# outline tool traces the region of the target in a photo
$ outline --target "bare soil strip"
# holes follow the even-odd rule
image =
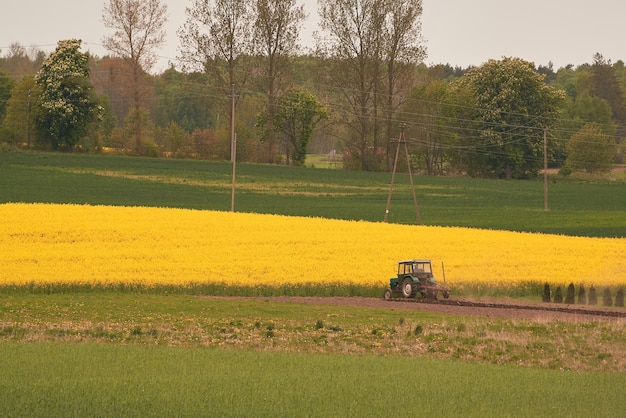
[[[395,301],[401,301],[438,304],[444,305],[461,306],[476,308],[485,308],[508,309],[541,311],[558,312],[570,314],[599,316],[621,318],[626,318],[626,310],[597,309],[591,306],[579,305],[562,305],[545,303],[543,304],[522,304],[514,303],[492,302],[474,301],[461,299],[435,300],[431,301],[425,300],[396,299]]]
[[[258,299],[280,302],[346,306],[400,310],[420,310],[465,316],[472,316],[495,317],[517,319],[546,319],[584,321],[613,320],[626,318],[626,309],[619,307],[606,307],[583,305],[570,305],[538,302],[514,301],[507,299],[479,299],[475,300],[463,299],[453,299],[430,301],[423,301],[419,299],[403,299],[399,298],[387,301],[382,298],[344,297],[262,297]]]

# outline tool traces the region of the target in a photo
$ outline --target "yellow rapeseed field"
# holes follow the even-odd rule
[[[432,260],[439,278],[441,262],[445,262],[446,280],[451,285],[471,282],[509,284],[531,281],[565,284],[572,283],[626,285],[626,239],[604,239],[444,227],[414,226],[269,215],[156,208],[34,204],[2,204],[0,210],[0,284],[56,283],[182,285],[212,282],[250,286],[308,283],[328,284],[349,282],[385,286],[393,274],[398,259],[427,258]]]

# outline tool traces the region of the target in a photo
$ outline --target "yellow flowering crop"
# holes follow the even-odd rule
[[[55,283],[113,284],[118,283],[183,285],[212,282],[250,286],[308,283],[358,283],[385,286],[393,275],[398,259],[427,258],[432,260],[439,278],[441,262],[445,262],[446,279],[450,285],[474,282],[508,284],[531,281],[565,284],[571,283],[626,285],[626,239],[589,238],[444,227],[415,226],[268,215],[176,209],[36,204],[0,204],[0,284]]]

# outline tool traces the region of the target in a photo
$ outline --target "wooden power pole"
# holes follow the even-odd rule
[[[414,185],[408,148],[404,135],[404,127],[402,124],[400,136],[398,140],[392,140],[392,142],[397,142],[397,146],[395,156],[390,186],[388,196],[384,218],[384,222],[388,222],[388,218],[393,188],[397,166],[400,148],[401,144],[404,146],[407,162],[408,171],[413,199],[416,213],[417,224],[421,225],[422,224]]]
[[[543,210],[547,212],[548,210],[548,129],[544,127],[543,132]]]
[[[234,82],[231,86],[231,119],[230,124],[231,146],[232,177],[231,188],[231,212],[235,212],[235,193],[236,171],[236,145],[235,122],[235,86]]]

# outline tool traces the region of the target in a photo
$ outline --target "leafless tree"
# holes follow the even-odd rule
[[[254,9],[247,0],[192,0],[192,6],[186,9],[187,22],[177,31],[181,45],[179,49],[181,54],[178,58],[181,62],[184,70],[203,71],[213,77],[217,86],[222,89],[223,97],[228,97],[231,92],[232,86],[236,84],[239,90],[243,89],[249,77],[251,59],[255,50],[254,29]]]
[[[377,102],[376,93],[380,80],[382,28],[385,0],[319,0],[320,25],[326,36],[318,42],[318,51],[333,65],[331,82],[342,91],[343,98],[347,106],[348,113],[344,119],[354,134],[351,138],[346,138],[345,145],[358,156],[361,170],[374,169],[377,143],[374,125]]]
[[[40,68],[46,57],[45,52],[33,46],[28,49],[16,42],[10,44],[5,53],[5,56],[0,59],[0,68],[8,72],[19,80],[29,75],[33,74]]]
[[[386,68],[386,84],[387,96],[385,106],[385,113],[387,148],[387,170],[391,166],[390,155],[393,155],[391,144],[394,125],[394,116],[399,106],[403,104],[414,85],[414,65],[421,63],[426,56],[426,52],[421,35],[421,28],[422,0],[393,0],[387,2],[386,16],[383,31],[383,58]]]
[[[167,20],[167,6],[159,0],[110,0],[105,5],[102,15],[102,19],[106,27],[114,30],[113,34],[103,38],[103,46],[116,56],[123,58],[128,66],[129,72],[128,82],[133,98],[135,117],[135,135],[137,152],[141,151],[142,135],[142,128],[140,114],[140,110],[146,89],[146,74],[154,65],[157,58],[156,51],[164,43],[166,33],[164,27]]]
[[[388,148],[393,131],[394,112],[413,86],[410,77],[414,70],[414,64],[421,62],[426,54],[421,42],[421,25],[419,19],[422,13],[421,0],[320,0],[321,27],[327,37],[318,41],[318,50],[334,65],[332,82],[344,92],[344,99],[352,113],[348,118],[354,137],[346,139],[348,147],[358,155],[361,169],[376,169],[382,164],[381,149]],[[383,118],[386,123],[386,132],[381,131]]]
[[[286,77],[289,70],[290,60],[298,49],[298,39],[299,27],[306,17],[303,5],[297,7],[294,0],[257,0],[256,7],[255,37],[258,43],[259,51],[263,59],[264,69],[261,82],[267,95],[267,115],[266,140],[268,144],[268,162],[274,162],[275,144],[274,119],[277,102],[281,94],[290,88],[289,81]]]

